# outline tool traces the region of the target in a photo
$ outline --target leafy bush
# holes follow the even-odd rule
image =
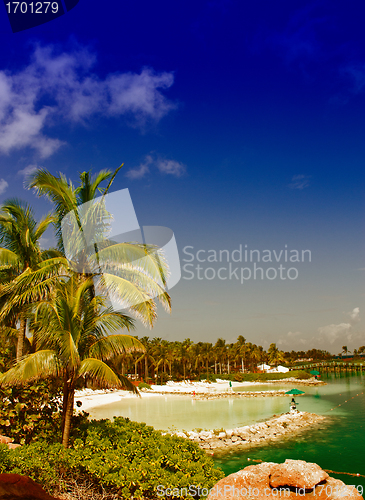
[[[46,438],[52,441],[60,440],[61,417],[59,412],[61,405],[61,395],[57,387],[48,382],[43,382],[36,385],[29,384],[23,387],[18,387],[4,388],[0,389],[0,434],[13,438],[16,443],[28,443],[32,440],[37,440]]]
[[[138,389],[147,389],[151,390],[152,389],[150,385],[144,382],[142,382],[138,385]]]
[[[159,484],[165,488],[188,488],[192,485],[208,488],[213,487],[224,475],[220,469],[215,468],[213,462],[197,444],[185,439],[174,436],[163,436],[151,427],[119,417],[112,422],[108,420],[90,421],[71,448],[66,450],[59,444],[49,444],[45,442],[35,442],[12,451],[7,450],[5,446],[0,447],[0,471],[25,474],[41,484],[46,485],[50,493],[57,493],[61,483],[67,491],[66,481],[75,478],[80,482],[86,481],[96,489],[102,489],[123,499],[142,499],[171,498],[163,495],[157,495]]]
[[[61,425],[62,417],[61,413],[62,403],[62,398],[60,390],[55,382],[48,381],[35,384],[29,384],[22,386],[0,389],[0,434],[13,438],[15,443],[28,444],[32,442],[46,439],[49,443],[54,442],[60,442],[61,438]],[[87,421],[88,414],[85,412],[81,412],[72,417],[71,440],[79,437],[80,433],[84,432]]]

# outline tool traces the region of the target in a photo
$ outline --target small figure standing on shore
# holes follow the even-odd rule
[[[294,397],[293,397],[290,403],[290,411],[295,410],[296,410],[296,407],[297,403],[295,401]]]

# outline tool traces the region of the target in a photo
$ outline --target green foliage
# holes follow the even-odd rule
[[[50,443],[59,442],[61,438],[61,421],[62,419],[60,411],[62,404],[62,398],[60,389],[55,382],[50,380],[47,382],[39,382],[36,384],[28,384],[25,386],[15,386],[11,388],[0,388],[0,434],[13,438],[15,443],[25,444],[46,439]],[[71,439],[77,439],[80,435],[86,431],[88,420],[87,421],[88,413],[84,412],[80,412],[72,417],[72,428]]]
[[[67,489],[66,480],[71,477],[81,481],[86,480],[96,488],[103,488],[109,493],[118,494],[118,498],[125,499],[157,499],[157,486],[162,485],[166,488],[188,488],[192,485],[208,488],[213,487],[224,475],[220,469],[215,468],[213,462],[197,444],[185,439],[174,436],[163,436],[151,427],[119,417],[112,422],[107,420],[89,422],[71,448],[65,449],[59,444],[50,444],[44,441],[32,443],[12,451],[0,446],[0,471],[25,474],[47,487],[50,492],[56,492],[61,483]],[[168,497],[158,496],[163,499]]]
[[[1,398],[0,403],[0,434],[13,438],[15,442],[21,444],[28,443],[33,440],[47,439],[51,441],[56,441],[60,439],[60,426],[61,418],[59,413],[61,402],[60,397],[60,393],[57,387],[48,381],[36,385],[28,384],[22,387],[0,388],[0,394]]]
[[[152,389],[150,385],[144,382],[141,382],[140,384],[139,382],[138,389],[147,389],[151,390]]]

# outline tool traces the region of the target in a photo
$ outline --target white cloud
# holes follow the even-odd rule
[[[337,341],[341,345],[347,342],[351,342],[359,339],[359,333],[355,331],[355,326],[360,320],[360,307],[356,307],[350,312],[346,313],[350,318],[349,322],[345,322],[338,324],[334,324],[328,325],[318,328],[319,336],[318,340],[323,342],[333,344]]]
[[[319,334],[327,340],[331,345],[340,337],[344,337],[348,338],[352,325],[349,323],[343,323],[339,324],[333,324],[318,328]]]
[[[181,163],[174,160],[158,160],[157,163],[157,167],[161,173],[173,175],[179,177],[185,173],[186,169],[185,165]]]
[[[34,164],[31,164],[29,165],[23,169],[18,171],[17,174],[24,177],[25,178],[29,175],[35,171],[39,168],[41,168]]]
[[[287,334],[287,336],[292,338],[301,335],[301,332],[298,331],[294,332],[289,331]]]
[[[301,190],[307,187],[309,187],[310,183],[309,178],[310,180],[310,176],[302,175],[296,175],[292,177],[292,183],[288,186],[292,189],[297,189]]]
[[[355,307],[350,313],[347,314],[349,315],[351,319],[351,323],[356,323],[360,321],[360,311],[359,307]]]
[[[186,169],[185,165],[177,161],[173,160],[168,160],[157,157],[151,153],[152,154],[146,155],[144,160],[139,166],[129,170],[126,172],[126,176],[131,179],[139,179],[144,177],[151,172],[151,167],[157,168],[160,173],[174,176],[179,177],[185,173]]]
[[[303,338],[303,336],[302,332],[298,331],[293,332],[289,331],[284,337],[280,337],[277,342],[277,345],[280,345],[287,349],[298,349],[298,344],[304,345],[308,342]]]
[[[150,166],[153,162],[152,156],[148,155],[145,158],[144,162],[143,162],[137,167],[133,169],[131,169],[126,172],[126,176],[131,179],[139,179],[143,177],[147,174],[148,174],[150,170]]]
[[[36,150],[43,159],[52,155],[63,143],[58,139],[49,137],[48,130],[60,120],[82,124],[95,115],[111,117],[125,117],[132,126],[144,127],[150,121],[157,122],[171,110],[176,105],[166,98],[161,91],[169,88],[173,83],[174,76],[170,71],[157,73],[147,68],[143,69],[140,74],[130,72],[110,74],[103,80],[91,69],[95,62],[95,56],[83,48],[67,53],[55,54],[53,46],[39,47],[34,50],[29,66],[17,72],[0,71],[0,152],[7,154],[13,150],[29,147]]]
[[[2,178],[1,180],[0,178],[0,195],[4,193],[8,187],[8,183]]]

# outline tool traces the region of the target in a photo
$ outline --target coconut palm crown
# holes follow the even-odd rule
[[[54,217],[50,213],[37,224],[32,209],[26,204],[17,199],[11,199],[4,202],[0,210],[0,277],[1,285],[6,286],[6,290],[2,290],[0,302],[6,303],[14,279],[28,270],[34,269],[39,263],[48,259],[56,258],[60,254],[53,249],[49,250],[42,250],[39,245],[40,239],[51,223],[55,221]],[[0,320],[3,324],[14,327],[18,320],[20,322],[17,339],[17,360],[23,355],[26,329],[26,318],[23,312],[13,307],[11,310],[2,308],[2,312],[0,315]]]

